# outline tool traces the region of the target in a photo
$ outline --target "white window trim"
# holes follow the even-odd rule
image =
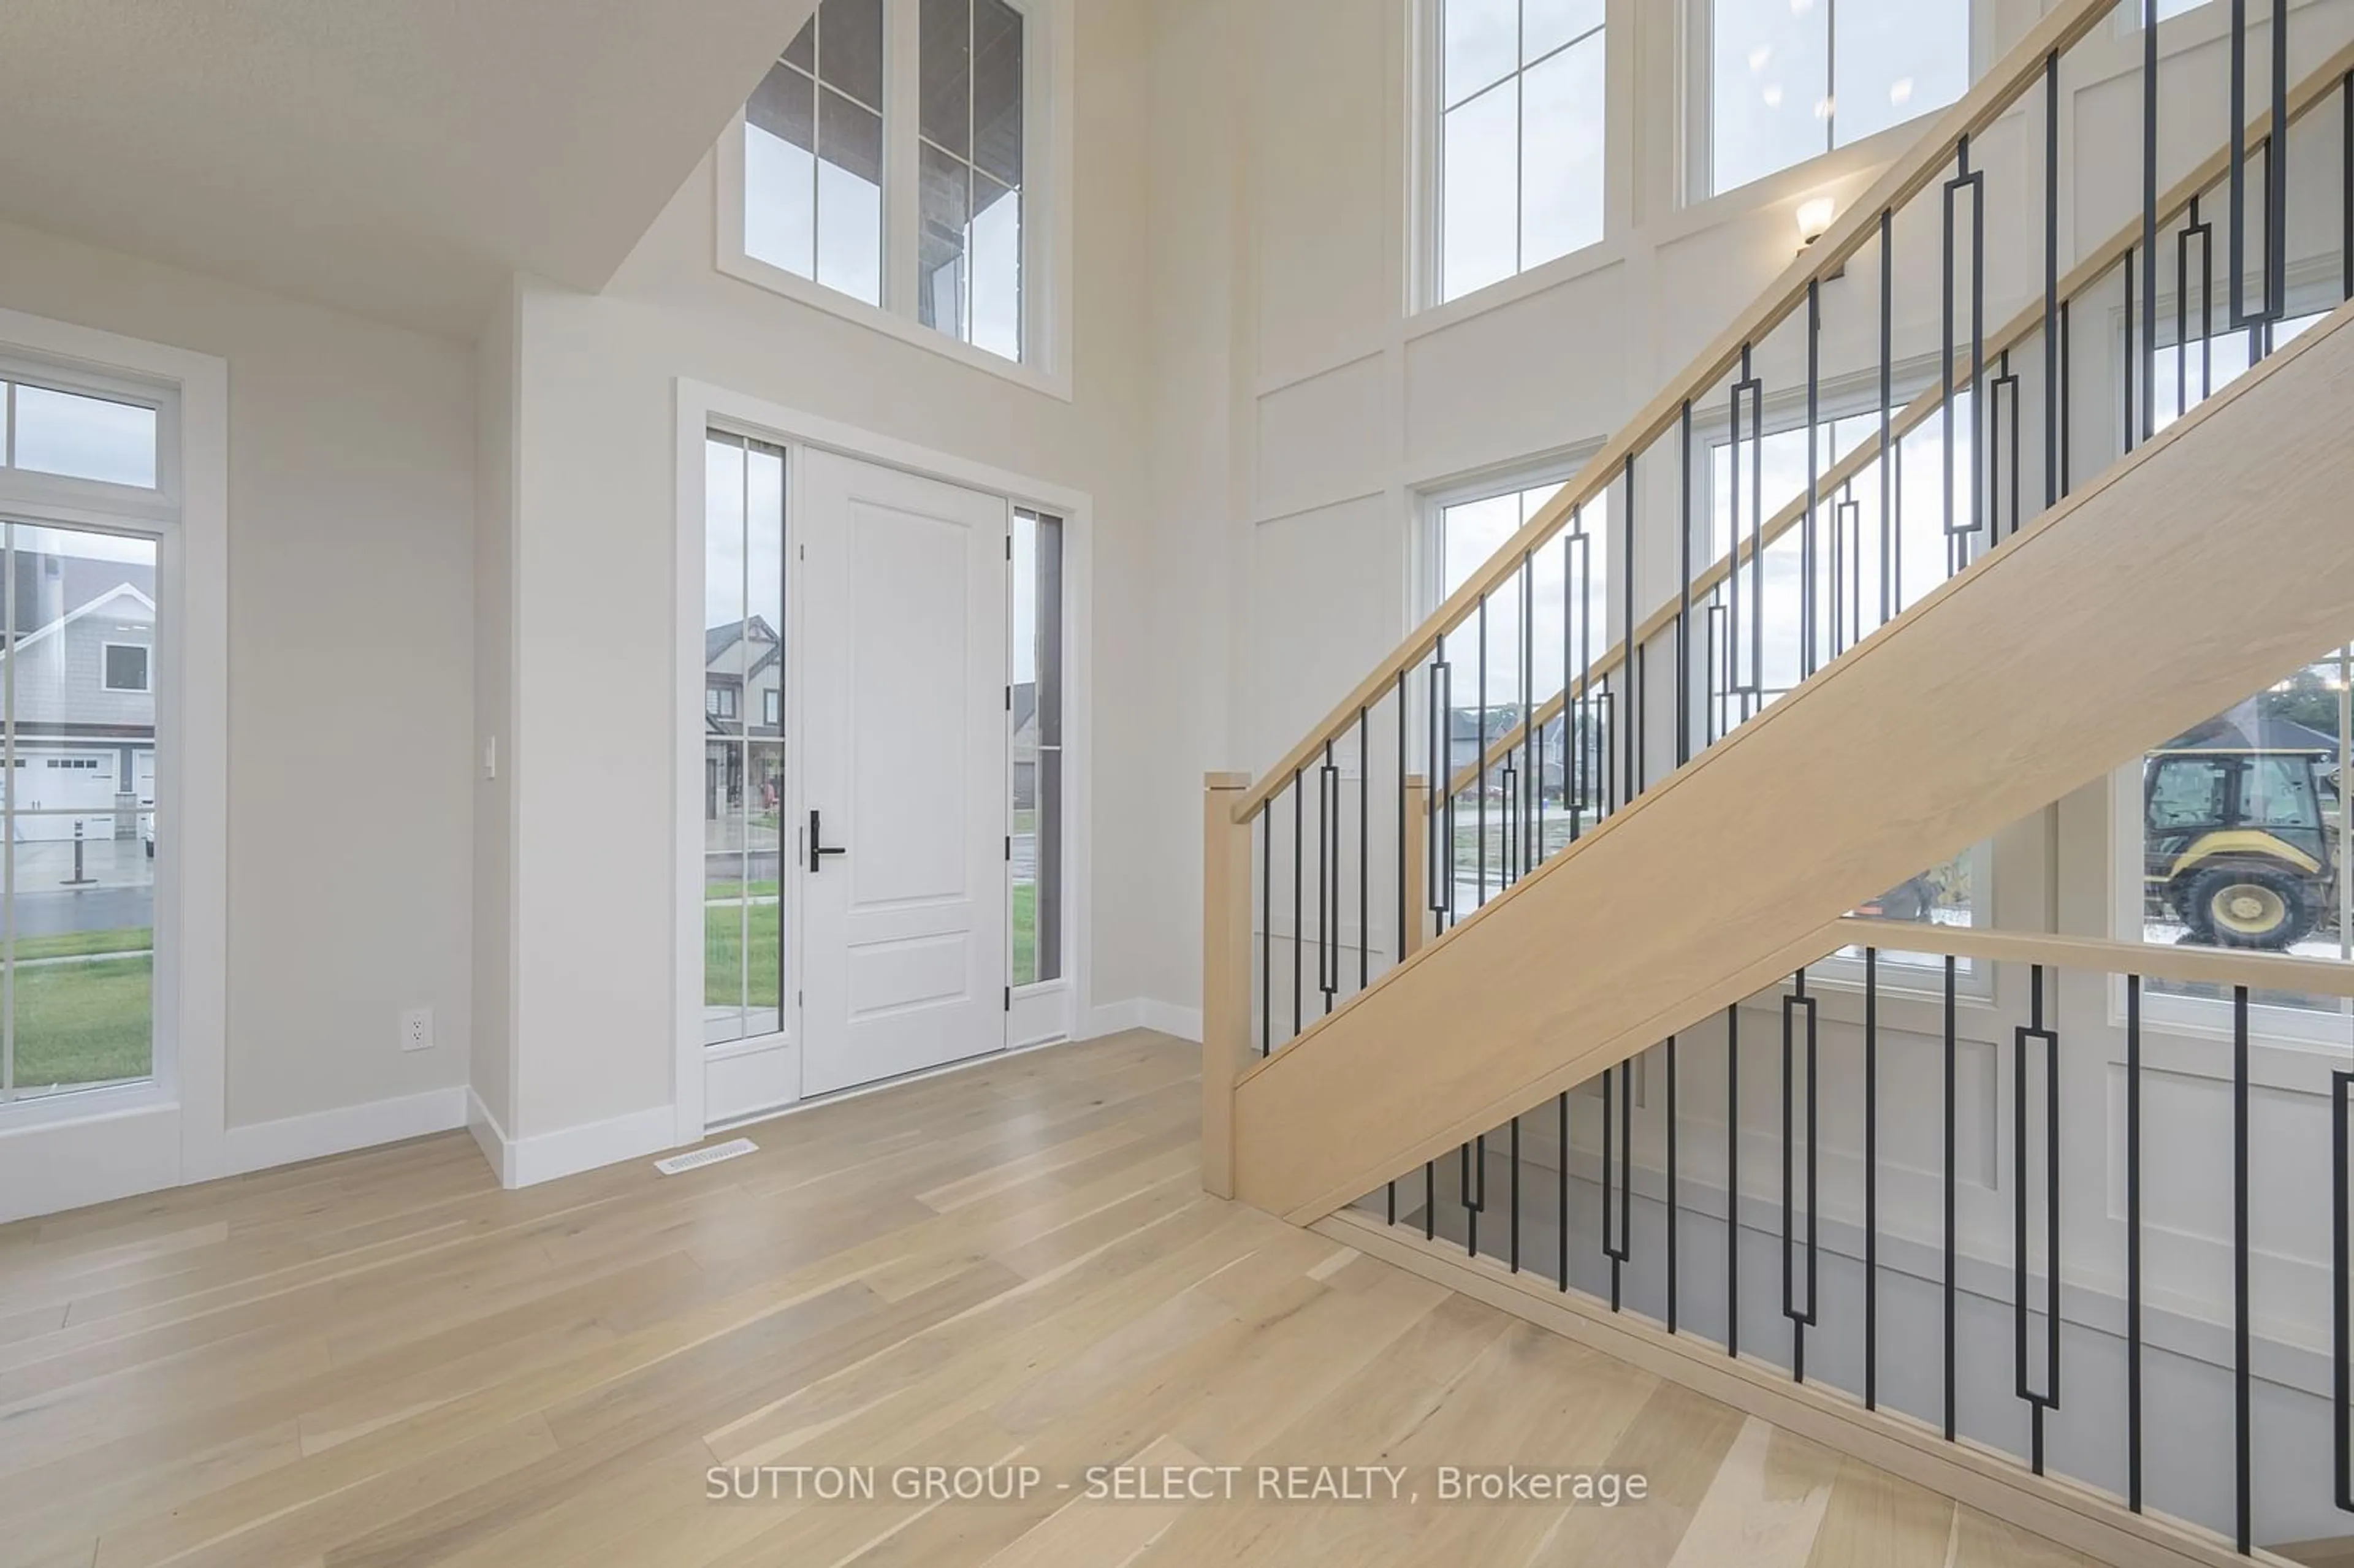
[[[1444,135],[1444,0],[1412,0],[1407,47],[1407,74],[1411,107],[1406,154],[1410,179],[1407,308],[1410,316],[1446,312],[1448,321],[1624,260],[1620,149],[1635,144],[1633,118],[1620,110],[1630,100],[1620,80],[1626,25],[1618,0],[1606,0],[1603,26],[1605,63],[1603,228],[1598,238],[1449,299],[1443,298]],[[1530,68],[1515,66],[1514,76]]]
[[[673,708],[673,1107],[678,1143],[699,1141],[706,1132],[702,1007],[703,832],[700,813],[704,726],[699,695],[706,672],[703,622],[705,440],[712,429],[738,432],[788,449],[788,498],[795,493],[796,454],[814,447],[1004,497],[1010,505],[1052,512],[1065,524],[1064,861],[1065,978],[1024,990],[1067,1001],[1066,1038],[1081,1039],[1135,1026],[1140,1016],[1157,1016],[1164,1026],[1200,1032],[1198,1017],[1180,1018],[1164,1003],[1135,997],[1096,1007],[1091,976],[1092,782],[1092,576],[1095,506],[1091,494],[712,385],[680,376],[674,383],[676,497]],[[789,498],[788,550],[796,534]]]
[[[135,694],[152,694],[154,687],[153,651],[148,644],[108,641],[101,643],[101,686],[104,691]],[[143,654],[143,683],[136,686],[122,686],[114,684],[107,674],[111,664],[107,655],[116,649],[136,650]]]
[[[1690,208],[1741,194],[1750,205],[1763,205],[1789,193],[1835,180],[1859,165],[1880,163],[1919,136],[1925,122],[1951,105],[1925,105],[1919,114],[1853,143],[1839,146],[1720,193],[1712,188],[1712,0],[1681,0],[1681,19],[1682,112],[1677,116],[1682,207]],[[1997,58],[1995,0],[1969,0],[1970,60],[1967,90]]]
[[[157,709],[158,814],[169,826],[158,836],[156,863],[155,1076],[143,1084],[14,1103],[0,1118],[0,1221],[227,1174],[225,1063],[227,889],[228,364],[217,357],[1,309],[0,352],[26,356],[27,380],[91,389],[173,411],[159,422],[158,489],[106,485],[12,471],[0,479],[6,510],[24,520],[87,527],[133,526],[158,534],[159,602],[150,677]]]
[[[1074,185],[1072,0],[1005,0],[1024,16],[1024,177],[1022,188],[1023,361],[1014,362],[917,321],[910,277],[901,282],[902,266],[917,242],[915,117],[897,109],[916,80],[917,43],[911,0],[885,0],[885,229],[881,260],[885,305],[877,307],[750,255],[745,250],[745,119],[740,108],[720,140],[714,157],[716,269],[723,274],[1061,400],[1072,401],[1073,188]]]

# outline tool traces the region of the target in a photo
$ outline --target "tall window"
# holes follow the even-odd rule
[[[1738,186],[1855,142],[1956,101],[1970,80],[1970,0],[1692,0],[1707,8],[1708,177],[1699,186],[1713,195]]]
[[[1945,581],[1956,560],[1946,530],[1943,420],[1933,418],[1893,444],[1895,482],[1882,535],[1882,469],[1872,461],[1844,484],[1821,490],[1816,523],[1814,604],[1817,668]],[[1720,560],[1733,548],[1735,519],[1744,540],[1806,493],[1808,453],[1803,413],[1766,406],[1767,434],[1744,434],[1737,499],[1729,427],[1709,443],[1707,556]],[[1766,545],[1760,571],[1741,574],[1743,646],[1716,655],[1737,668],[1741,685],[1757,688],[1759,706],[1769,705],[1799,683],[1804,666],[1805,539],[1802,523]],[[1968,849],[1877,895],[1855,912],[1875,917],[1959,926],[1981,925],[1990,915],[1991,842]],[[1876,408],[1819,423],[1815,435],[1818,474],[1858,450],[1876,450],[1881,419]],[[1958,454],[1954,475],[1954,515],[1966,519],[1972,505],[1974,463]],[[1954,398],[1956,454],[1969,452],[1972,399],[1961,393]],[[1719,731],[1734,728],[1751,707],[1734,698],[1720,703]],[[1935,961],[1892,949],[1882,956],[1890,962]]]
[[[882,0],[827,0],[787,48],[746,107],[745,247],[748,254],[873,305],[881,305],[884,243],[884,15]]]
[[[1437,125],[1437,299],[1446,302],[1601,239],[1604,227],[1605,73],[1604,0],[1437,0],[1441,38]]]
[[[778,447],[715,430],[706,437],[706,510],[705,534],[705,717],[703,814],[705,824],[705,1040],[713,1045],[776,1033],[781,1028],[788,959],[781,895],[785,764],[783,730],[785,543],[783,451]]]
[[[170,682],[156,636],[159,553],[156,520],[173,514],[164,489],[166,405],[0,376],[0,1103],[145,1082],[157,1073],[154,1009],[158,678]],[[52,502],[70,510],[46,516]]]
[[[1597,705],[1564,715],[1559,703],[1566,672],[1582,673],[1606,652],[1612,641],[1608,588],[1615,495],[1607,495],[1585,507],[1577,524],[1532,556],[1526,613],[1519,586],[1490,596],[1483,657],[1479,620],[1468,621],[1444,640],[1452,694],[1447,726],[1449,773],[1478,768],[1482,754],[1534,712],[1540,715],[1535,743],[1515,760],[1533,767],[1535,827],[1547,855],[1570,841],[1574,816],[1586,828],[1600,819],[1606,749],[1606,716]],[[1428,609],[1454,592],[1557,493],[1558,482],[1444,503],[1437,509],[1437,577]],[[1455,907],[1466,913],[1505,885],[1506,812],[1492,811],[1479,854],[1488,864],[1484,879],[1473,850],[1480,816],[1476,810],[1458,814]],[[1489,779],[1488,794],[1505,788],[1500,771]],[[1512,789],[1522,799],[1527,787],[1516,768]]]
[[[2127,930],[2147,942],[2221,947],[2354,960],[2354,928],[2345,867],[2354,846],[2344,805],[2354,687],[2354,649],[2340,647],[2323,654],[2285,679],[2168,740],[2121,778],[2117,792],[2121,868],[2133,886]],[[2345,1012],[2340,999],[2264,990],[2250,1000],[2293,1033],[2297,1014]],[[2227,989],[2151,980],[2149,993],[2194,999],[2168,1006],[2212,1012],[2230,999]]]
[[[1008,703],[1012,767],[1008,855],[1012,944],[1010,982],[1018,987],[1060,978],[1063,940],[1061,906],[1064,800],[1063,520],[1017,508],[1013,532]]]
[[[922,0],[919,102],[921,221],[917,309],[920,322],[1013,360],[1022,358],[1022,185],[1023,167],[1023,19],[1002,0]]]
[[[1023,12],[1003,0],[825,0],[746,104],[742,244],[747,256],[1011,360],[1022,361],[1027,350],[1025,191],[1030,31]],[[913,35],[913,55],[889,42]]]

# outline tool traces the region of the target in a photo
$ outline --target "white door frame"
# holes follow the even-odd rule
[[[1084,492],[902,440],[692,378],[674,380],[676,499],[673,832],[674,909],[673,958],[674,1138],[681,1145],[700,1140],[706,1131],[703,1025],[703,840],[698,810],[703,778],[705,438],[712,427],[737,432],[787,448],[787,495],[798,492],[793,449],[815,448],[1006,498],[1013,504],[1051,512],[1065,520],[1064,606],[1066,771],[1064,898],[1066,959],[1063,979],[1024,990],[1024,995],[1067,991],[1072,1038],[1083,1033],[1091,1016],[1089,885],[1092,784],[1091,661],[1093,497]],[[789,779],[798,794],[800,771],[788,758]],[[796,539],[789,508],[788,551]],[[798,588],[788,583],[788,605]]]
[[[177,486],[177,517],[157,524],[159,594],[155,699],[168,799],[157,802],[165,828],[157,836],[155,1028],[172,1040],[153,1085],[42,1102],[42,1115],[0,1131],[0,1221],[213,1179],[228,1171],[225,1069],[228,800],[228,364],[223,358],[0,308],[0,348],[172,388],[177,392],[176,476],[167,443],[163,484]]]

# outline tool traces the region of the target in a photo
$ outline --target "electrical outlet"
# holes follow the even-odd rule
[[[432,1010],[429,1007],[406,1009],[400,1016],[399,1030],[400,1049],[405,1053],[431,1049],[434,1044]]]

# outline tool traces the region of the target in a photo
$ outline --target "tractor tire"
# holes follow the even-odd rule
[[[2285,872],[2260,866],[2219,866],[2201,871],[2190,879],[2180,900],[2180,913],[2198,939],[2218,946],[2283,951],[2309,933],[2320,915],[2299,878]]]

